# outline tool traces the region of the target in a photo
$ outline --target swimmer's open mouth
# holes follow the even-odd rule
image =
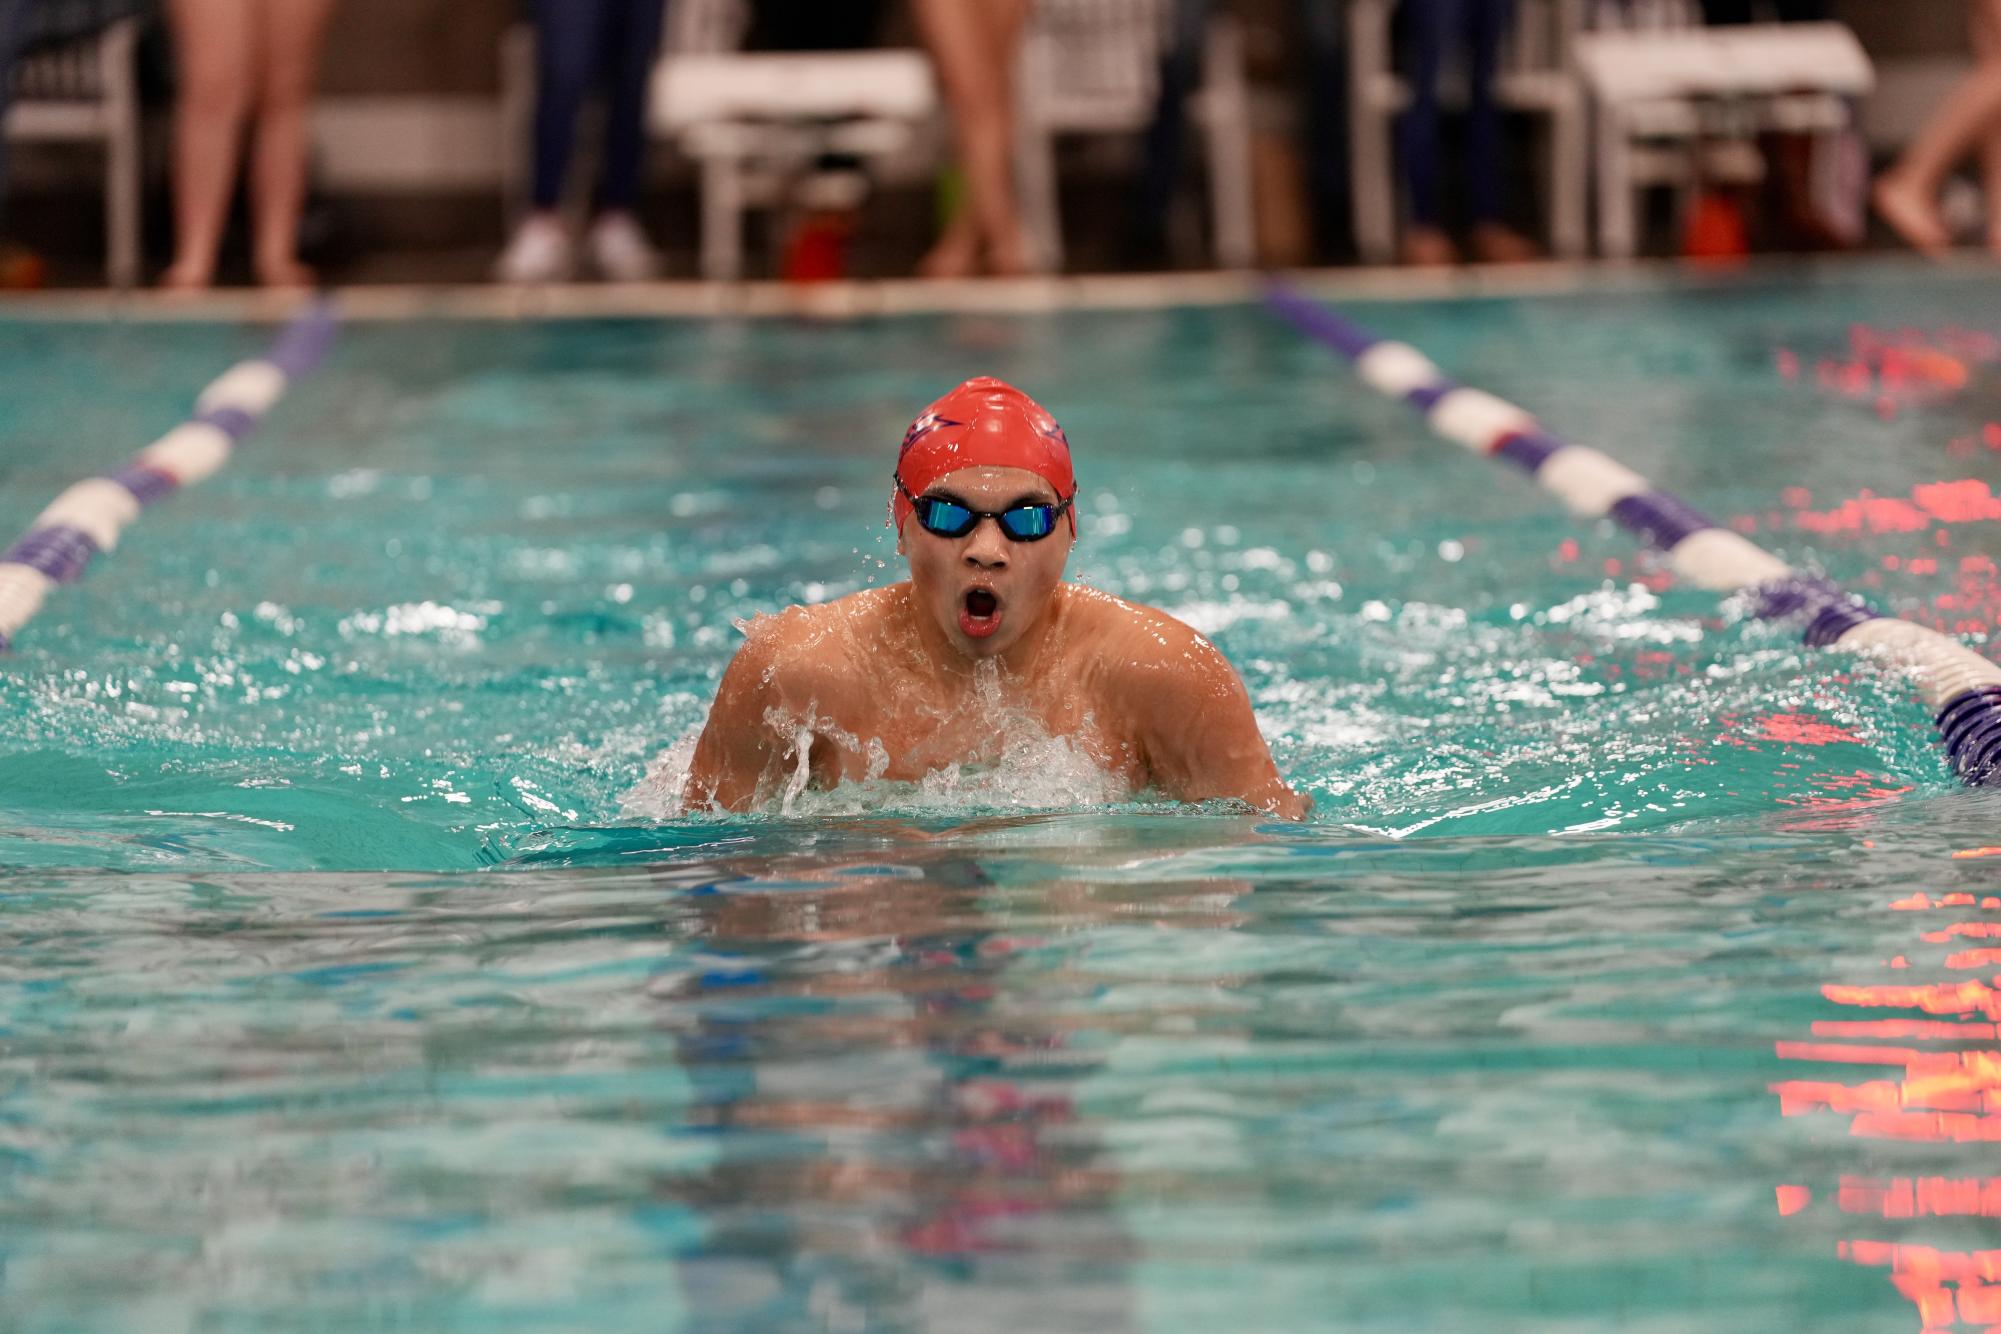
[[[984,638],[993,634],[999,627],[1001,619],[999,598],[992,590],[984,588],[971,588],[963,594],[959,619],[960,629],[971,638]]]

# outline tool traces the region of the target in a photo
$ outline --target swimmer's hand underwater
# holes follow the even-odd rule
[[[1076,531],[1068,444],[1052,418],[1026,395],[993,379],[969,381],[931,407],[905,435],[891,506],[910,580],[758,619],[726,672],[695,752],[684,795],[689,805],[745,810],[807,780],[817,787],[872,778],[914,782],[949,766],[996,761],[1024,727],[1067,740],[1135,792],[1152,789],[1181,800],[1235,799],[1285,818],[1300,819],[1312,804],[1280,779],[1237,674],[1214,645],[1172,616],[1061,580]]]

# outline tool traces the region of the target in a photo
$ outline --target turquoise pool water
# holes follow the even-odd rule
[[[1252,307],[804,322],[360,323],[219,477],[148,512],[79,585],[59,591],[0,670],[0,1324],[30,1330],[301,1328],[1709,1330],[1978,1328],[1997,1323],[1990,1132],[2001,1132],[2001,953],[2001,799],[1955,786],[1906,688],[1666,580],[1617,533],[1571,522],[1527,481],[1440,444],[1315,347]],[[1182,614],[1240,665],[1283,772],[1320,804],[1301,828],[1218,809],[1096,805],[1094,778],[1037,749],[952,785],[813,794],[788,815],[685,818],[671,809],[672,749],[697,727],[743,617],[896,577],[882,507],[894,442],[917,405],[976,371],[1014,378],[1055,410],[1076,446],[1086,517],[1072,576]],[[1349,313],[1645,472],[1779,551],[1985,649],[2000,611],[1992,492],[2001,486],[2001,279],[1891,268],[1531,297],[1347,305]],[[0,536],[184,417],[195,390],[266,337],[240,326],[0,321]]]

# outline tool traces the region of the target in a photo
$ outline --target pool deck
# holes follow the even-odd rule
[[[1004,280],[941,281],[910,279],[829,282],[824,284],[671,282],[623,285],[587,283],[518,287],[495,285],[371,285],[334,288],[344,319],[365,321],[443,319],[508,321],[625,318],[799,318],[836,320],[915,313],[1036,313],[1069,309],[1133,309],[1237,304],[1258,299],[1275,278],[1323,300],[1427,300],[1734,285],[1822,277],[1856,270],[1934,272],[1944,267],[1992,276],[1998,269],[1984,252],[1968,251],[1942,263],[1909,256],[1772,257],[1722,269],[1670,260],[1560,262],[1422,270],[1395,267],[1123,275],[1082,275]],[[84,289],[0,295],[0,319],[269,322],[288,318],[301,305],[301,292],[234,288],[195,295],[143,290]]]

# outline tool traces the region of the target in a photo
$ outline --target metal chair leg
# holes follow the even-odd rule
[[[1382,265],[1393,261],[1396,243],[1396,203],[1391,142],[1394,117],[1376,109],[1370,95],[1372,87],[1386,76],[1390,67],[1388,48],[1388,11],[1381,0],[1351,0],[1349,11],[1349,123],[1352,200],[1356,246],[1365,262]]]
[[[742,223],[745,207],[745,193],[741,162],[734,156],[704,156],[701,174],[701,270],[705,278],[717,281],[733,281],[741,277],[743,256]]]
[[[1237,25],[1227,16],[1218,16],[1210,25],[1204,49],[1205,78],[1203,104],[1209,163],[1208,173],[1217,261],[1221,267],[1236,269],[1253,267],[1256,261],[1256,223],[1248,97],[1244,82],[1241,39]]]
[[[500,57],[501,203],[503,231],[511,231],[529,209],[533,116],[536,93],[536,53],[534,29],[522,22],[509,27],[501,38]]]
[[[142,187],[141,129],[135,71],[139,21],[130,19],[118,22],[105,32],[100,49],[104,102],[102,113],[106,139],[106,212],[107,280],[112,287],[129,290],[140,281],[142,245],[140,196]]]
[[[1065,259],[1056,173],[1054,135],[1048,129],[1034,123],[1028,115],[1017,114],[1015,169],[1019,204],[1038,266],[1043,272],[1061,273]]]
[[[1585,108],[1580,98],[1574,96],[1565,104],[1551,110],[1550,210],[1552,249],[1556,255],[1568,259],[1583,257],[1589,249],[1588,226],[1588,154],[1584,128]]]
[[[1603,258],[1630,259],[1637,251],[1636,220],[1630,171],[1630,148],[1622,118],[1615,108],[1600,105],[1596,119],[1600,251]]]

